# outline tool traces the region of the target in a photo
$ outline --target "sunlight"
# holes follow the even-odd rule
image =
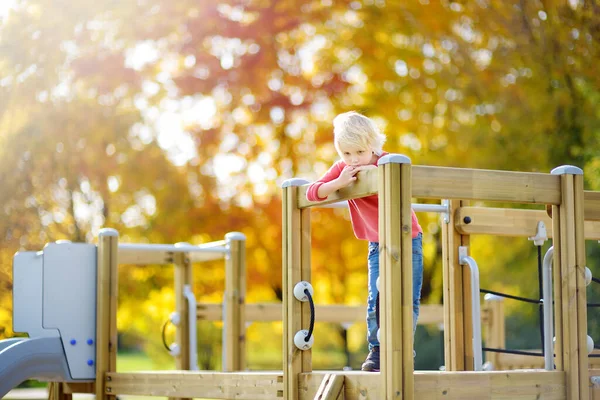
[[[9,11],[14,8],[16,4],[16,0],[3,0],[0,4],[0,18],[2,18],[8,15]]]

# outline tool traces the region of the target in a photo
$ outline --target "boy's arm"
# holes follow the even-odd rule
[[[337,190],[335,181],[339,177],[341,170],[340,166],[336,163],[318,180],[313,183],[309,186],[306,194],[307,200],[312,201],[321,201],[326,200],[327,196]],[[326,187],[322,189],[324,185]]]
[[[310,201],[321,201],[326,200],[329,195],[338,190],[349,185],[357,179],[355,175],[358,171],[358,167],[349,166],[338,163],[336,163],[330,169],[321,179],[309,186],[307,193],[307,199]]]
[[[337,179],[332,181],[324,183],[318,187],[317,192],[317,197],[321,199],[325,199],[331,194],[347,185],[340,185],[339,181]]]

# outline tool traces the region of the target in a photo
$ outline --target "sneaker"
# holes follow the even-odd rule
[[[380,372],[380,347],[373,347],[370,351],[364,363],[362,364],[361,369],[363,371],[376,372]]]

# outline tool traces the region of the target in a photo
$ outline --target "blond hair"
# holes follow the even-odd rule
[[[386,137],[371,119],[354,111],[350,111],[336,116],[333,121],[334,131],[334,144],[337,151],[340,156],[342,155],[341,146],[348,145],[358,148],[372,151],[379,156],[383,152],[382,148],[385,141]]]

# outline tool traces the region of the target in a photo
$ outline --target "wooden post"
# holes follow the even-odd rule
[[[110,228],[102,228],[99,233],[99,240],[97,254],[97,304],[96,327],[96,385],[95,389],[96,399],[107,399],[115,397],[109,394],[105,394],[105,378],[107,372],[116,372],[117,332],[116,316],[118,289],[118,232]]]
[[[192,370],[192,366],[190,356],[190,330],[189,313],[195,313],[197,310],[190,310],[184,291],[186,284],[193,288],[193,273],[189,253],[181,252],[173,252],[172,257],[174,268],[174,281],[175,311],[179,317],[179,323],[176,327],[175,342],[179,347],[179,354],[175,356],[175,368],[179,370]],[[170,397],[169,400],[192,400],[187,398]]]
[[[486,294],[484,298],[485,302],[485,307],[487,311],[487,318],[485,319],[484,330],[486,337],[486,347],[504,349],[506,348],[505,329],[504,300],[502,297],[491,294]],[[500,365],[500,353],[494,352],[486,352],[485,355],[486,361],[490,362],[496,371],[497,370],[502,369]]]
[[[235,232],[226,233],[225,239],[230,253],[226,256],[225,269],[225,281],[223,331],[223,371],[227,372],[236,371],[242,371],[245,367],[245,354],[246,350],[245,331],[245,317],[244,308],[246,288],[245,243],[246,238],[243,233]]]
[[[585,241],[583,229],[583,170],[573,166],[560,166],[551,171],[552,175],[560,175],[561,204],[552,209],[554,253],[554,271],[556,343],[555,351],[557,368],[566,372],[567,400],[588,399],[589,395],[587,341],[587,317],[586,290],[584,277],[585,261]]]
[[[294,336],[298,331],[308,328],[310,319],[310,310],[308,302],[299,302],[294,296],[293,291],[296,284],[302,281],[310,282],[311,275],[310,256],[311,245],[310,220],[310,208],[298,209],[298,187],[309,182],[301,179],[290,179],[283,182],[282,209],[282,256],[283,280],[282,284],[283,294],[283,359],[284,389],[283,398],[289,400],[297,400],[299,395],[299,388],[298,381],[300,373],[312,371],[311,350],[299,350],[294,343]]]
[[[48,400],[72,400],[72,393],[66,393],[64,389],[65,389],[64,383],[60,382],[49,382],[48,387]]]
[[[411,163],[408,157],[397,154],[390,154],[379,159],[379,205],[380,297],[380,322],[382,398],[410,400],[414,399],[413,319],[412,282],[412,222],[411,199]]]
[[[459,234],[455,226],[464,221],[457,221],[460,207],[467,206],[468,202],[456,200],[449,200],[449,223],[442,225],[443,273],[444,332],[444,343],[445,365],[446,371],[457,371],[472,370],[474,365],[466,363],[466,355],[465,350],[471,347],[470,342],[466,343],[467,338],[471,338],[470,317],[470,303],[465,301],[465,292],[469,299],[470,278],[468,270],[459,264],[458,247],[463,246],[469,246],[469,236]]]

